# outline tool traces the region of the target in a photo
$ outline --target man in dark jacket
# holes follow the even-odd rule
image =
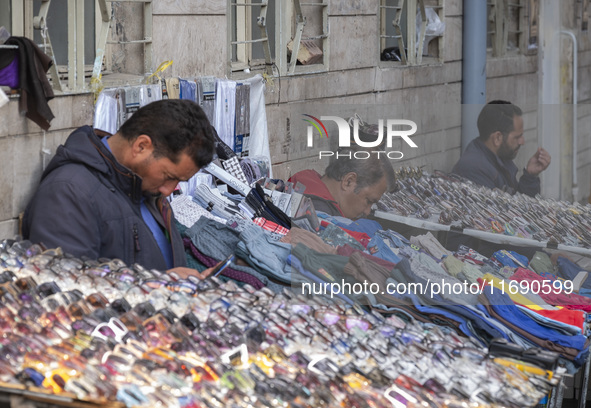
[[[59,247],[75,256],[118,258],[129,264],[138,263],[150,269],[169,270],[176,267],[184,267],[186,262],[182,240],[172,221],[172,211],[165,197],[172,193],[179,181],[188,179],[212,160],[214,147],[213,129],[202,109],[193,101],[172,99],[154,102],[138,110],[124,123],[116,134],[100,139],[88,125],[74,131],[57,151],[55,156],[43,173],[40,185],[26,209],[23,225],[23,237],[50,247]],[[186,275],[186,268],[181,268],[180,273]]]
[[[548,152],[540,147],[528,162],[518,182],[516,176],[518,169],[513,160],[516,156],[520,147],[524,144],[522,112],[520,108],[506,101],[495,100],[489,103],[482,110],[478,118],[477,124],[479,131],[479,138],[473,140],[467,147],[464,153],[451,171],[478,184],[491,188],[498,188],[512,194],[519,192],[533,197],[540,192],[540,183],[539,174],[549,166],[551,158]]]

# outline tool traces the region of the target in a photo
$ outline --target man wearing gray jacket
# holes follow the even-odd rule
[[[168,270],[185,266],[186,262],[182,239],[173,222],[172,209],[165,198],[172,193],[179,181],[189,179],[201,168],[212,161],[214,149],[213,129],[201,108],[192,101],[171,99],[154,102],[141,108],[126,121],[114,136],[100,138],[88,125],[75,130],[58,150],[43,174],[40,185],[26,209],[23,224],[23,237],[51,248],[59,246],[66,252],[79,257],[84,256],[92,258],[118,258],[129,264],[138,263],[150,269]],[[190,274],[199,275],[197,271],[189,270]]]
[[[522,111],[519,107],[506,101],[496,100],[484,106],[478,118],[477,124],[479,131],[479,137],[475,139],[469,144],[464,153],[451,171],[478,184],[491,188],[498,188],[512,194],[519,192],[533,197],[540,192],[540,183],[539,174],[549,166],[551,158],[548,152],[540,147],[529,160],[523,171],[522,175],[518,181],[516,176],[518,169],[513,160],[516,156],[520,147],[524,144]]]

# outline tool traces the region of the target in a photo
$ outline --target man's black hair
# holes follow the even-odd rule
[[[503,135],[505,141],[510,132],[514,130],[514,116],[522,116],[522,110],[517,106],[508,101],[498,100],[494,100],[485,105],[480,113],[477,121],[477,125],[479,132],[479,137],[483,142],[487,140],[491,134],[500,131]]]
[[[171,160],[175,164],[179,162],[181,153],[186,153],[200,169],[212,161],[214,149],[214,131],[201,107],[193,101],[180,99],[166,99],[153,102],[139,109],[120,127],[119,132],[123,138],[132,141],[142,134],[147,135],[151,138],[155,157],[165,157]]]
[[[348,173],[352,172],[357,174],[355,193],[365,187],[371,186],[379,182],[386,174],[384,163],[377,155],[372,154],[365,149],[361,148],[346,147],[338,150],[338,159],[334,155],[325,171],[326,176],[334,180],[341,181]],[[355,158],[355,152],[363,152],[363,154],[359,154],[359,158]],[[370,154],[369,158],[365,159]]]

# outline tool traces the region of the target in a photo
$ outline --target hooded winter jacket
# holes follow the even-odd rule
[[[305,186],[304,195],[310,198],[315,210],[324,212],[332,216],[344,216],[337,201],[334,198],[322,180],[320,174],[314,170],[303,170],[291,176],[289,181],[295,184],[299,182]]]
[[[119,163],[90,126],[84,126],[74,131],[68,138],[65,144],[58,147],[56,154],[43,173],[39,187],[26,209],[23,221],[23,237],[51,248],[60,247],[66,252],[78,257],[86,256],[92,259],[105,258],[119,258],[129,265],[137,263],[149,269],[167,270],[166,261],[152,233],[142,217],[140,207],[142,195],[141,178]],[[171,242],[174,266],[186,266],[186,260],[181,236],[172,221],[172,210],[164,197],[151,197],[145,199],[146,205]]]

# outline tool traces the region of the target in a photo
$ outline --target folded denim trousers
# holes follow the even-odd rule
[[[288,256],[291,252],[292,246],[275,240],[268,235],[262,228],[256,225],[252,225],[240,233],[240,242],[236,245],[242,252],[248,254],[248,260],[262,271],[266,272],[271,277],[287,283],[291,282],[291,267],[286,261]]]

